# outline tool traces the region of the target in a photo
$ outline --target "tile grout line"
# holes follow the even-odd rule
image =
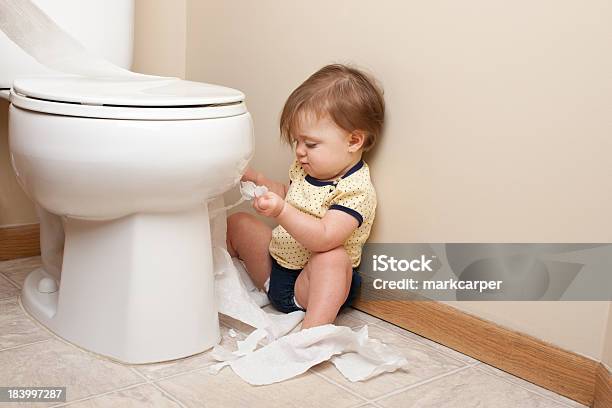
[[[0,272],[0,276],[1,276],[11,284],[21,291],[21,285],[20,285],[15,281],[12,280],[6,273],[2,272]]]
[[[450,376],[462,371],[467,370],[473,367],[472,365],[467,365],[436,376],[430,378],[425,380],[420,381],[399,389],[390,392],[384,395],[380,396],[376,398],[371,401],[376,403],[381,400],[401,393],[408,390],[430,383],[434,382],[445,377]]]
[[[358,394],[354,391],[343,385],[329,378],[323,374],[316,371],[311,368],[306,372],[310,372],[319,377],[323,379],[329,383],[338,387],[348,392],[354,396],[358,397],[360,399],[364,400],[362,404],[355,406],[357,407],[372,402],[371,400],[365,397]]]
[[[141,383],[132,384],[130,385],[114,389],[101,393],[84,397],[82,398],[64,402],[60,404],[52,406],[48,408],[53,408],[64,407],[68,405],[89,400],[95,398],[111,394],[115,392],[124,391],[146,384],[141,382]]]
[[[529,389],[521,384],[513,382],[508,379],[503,377],[487,371],[477,366],[484,364],[484,363],[474,365],[474,368],[487,375],[492,376],[505,382],[512,385],[517,386],[531,393],[535,394],[548,400],[568,407],[575,408],[570,405],[562,401],[559,401],[540,393]],[[557,395],[561,396],[560,394],[554,393]],[[511,376],[512,374],[507,373]],[[513,377],[520,378],[515,376]],[[525,381],[527,380],[522,380]],[[566,398],[568,397],[563,397]]]
[[[39,340],[34,342],[23,344],[18,345],[2,349],[0,349],[0,352],[2,352],[17,349],[33,345],[40,343],[46,342],[52,340],[52,338],[48,338],[48,339]]]
[[[178,397],[172,394],[164,389],[159,385],[157,384],[152,380],[148,379],[145,375],[141,373],[134,367],[130,367],[130,371],[131,370],[136,374],[145,380],[147,384],[149,384],[158,390],[163,394],[167,396],[170,399],[175,402],[182,408],[186,408],[184,404],[182,403]]]
[[[128,390],[134,388],[145,385],[150,385],[158,390],[175,402],[182,408],[185,408],[184,404],[174,396],[163,389],[153,382],[154,380],[149,379],[138,371],[135,367],[126,367],[140,378],[144,382],[140,382],[126,386],[117,388],[100,393],[74,400],[65,402],[58,405],[54,405],[49,408],[55,408],[64,407],[68,405],[93,399],[107,395],[117,392]]]

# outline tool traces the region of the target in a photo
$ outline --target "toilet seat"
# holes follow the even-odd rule
[[[155,120],[180,120],[221,118],[239,115],[247,112],[244,93],[232,88],[172,78],[159,77],[122,79],[118,78],[91,78],[71,76],[61,77],[41,77],[16,79],[11,90],[11,103],[16,107],[38,112],[69,116],[112,119]]]

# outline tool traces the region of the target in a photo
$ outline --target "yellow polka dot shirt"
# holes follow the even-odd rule
[[[296,159],[289,170],[290,185],[285,198],[286,202],[301,211],[321,219],[329,209],[343,211],[352,216],[358,221],[359,225],[343,245],[351,260],[353,269],[360,264],[362,247],[369,236],[374,218],[377,201],[375,191],[370,179],[369,167],[364,161],[360,161],[343,175],[340,179],[333,181],[325,181],[314,178],[307,174]],[[270,254],[281,266],[291,269],[301,269],[305,267],[312,253],[293,238],[280,224],[272,232],[272,237],[269,247]]]

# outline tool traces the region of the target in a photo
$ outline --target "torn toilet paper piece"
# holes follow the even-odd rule
[[[257,185],[250,181],[244,181],[240,183],[240,190],[243,197],[247,200],[251,200],[255,198],[255,197],[259,197],[265,194],[269,189],[265,186]]]
[[[358,331],[354,331],[347,327],[328,324],[307,329],[285,336],[255,351],[240,357],[227,352],[222,353],[216,348],[213,357],[223,360],[227,360],[209,367],[209,373],[216,374],[224,367],[229,365],[235,373],[248,383],[254,385],[264,385],[282,381],[296,376],[305,372],[311,367],[329,359],[347,379],[354,382],[368,379],[385,372],[391,372],[406,366],[409,362],[395,350],[376,339],[369,338],[367,325]]]
[[[233,263],[239,273],[241,279],[248,293],[251,298],[259,307],[263,307],[271,303],[270,302],[267,296],[267,292],[259,289],[256,287],[250,278],[244,264],[240,259],[236,258],[232,258]]]
[[[368,338],[367,326],[357,332],[343,326],[327,325],[297,331],[306,313],[298,311],[287,314],[274,314],[263,311],[253,297],[253,292],[257,290],[249,278],[246,270],[239,272],[244,266],[241,261],[231,258],[226,248],[226,216],[223,206],[223,198],[219,197],[209,203],[209,214],[217,214],[211,221],[211,230],[216,278],[215,286],[219,312],[234,318],[256,328],[245,340],[237,342],[237,350],[231,351],[219,345],[212,350],[211,356],[221,362],[209,368],[212,373],[218,373],[224,366],[230,366],[236,374],[252,385],[270,384],[292,378],[303,373],[313,366],[329,359],[344,376],[351,381],[362,381],[385,372],[390,372],[406,366],[408,362],[401,353],[377,340]],[[257,349],[261,343],[265,346]]]
[[[264,186],[255,185],[252,181],[241,181],[240,186],[241,198],[236,202],[227,206],[220,208],[216,208],[210,211],[209,214],[210,218],[214,218],[219,214],[235,207],[241,204],[245,201],[249,201],[254,199],[255,197],[259,197],[267,192],[268,192],[268,187]]]

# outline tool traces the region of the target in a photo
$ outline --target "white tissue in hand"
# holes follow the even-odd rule
[[[268,188],[265,186],[260,186],[250,181],[242,181],[240,187],[241,193],[243,197],[247,200],[251,200],[256,197],[259,197],[268,192]]]

